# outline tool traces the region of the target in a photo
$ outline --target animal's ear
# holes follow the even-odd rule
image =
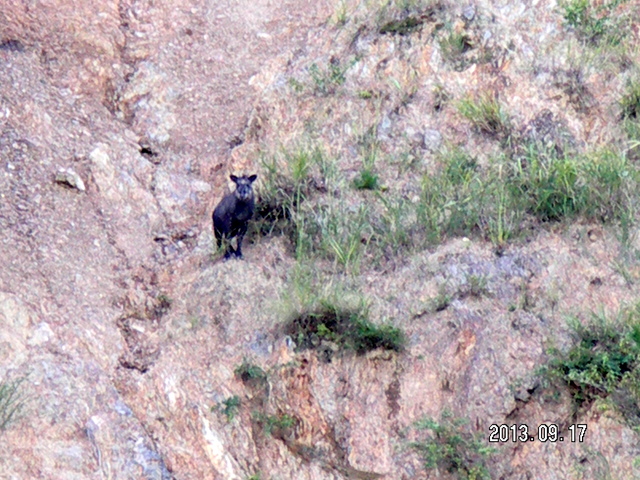
[[[230,174],[230,178],[233,182],[237,184],[238,177],[232,174],[231,176]]]
[[[254,174],[254,175],[249,176],[248,179],[252,184],[257,178],[257,175]]]

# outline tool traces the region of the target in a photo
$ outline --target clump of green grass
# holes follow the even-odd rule
[[[467,236],[479,234],[500,245],[522,230],[523,222],[555,222],[578,216],[602,222],[620,222],[628,227],[634,223],[638,209],[637,191],[640,172],[624,153],[606,150],[583,155],[560,154],[554,149],[547,150],[535,144],[531,144],[522,149],[524,153],[516,158],[499,157],[483,168],[478,167],[475,160],[459,149],[450,150],[440,157],[441,169],[434,174],[423,178],[422,193],[417,208],[418,222],[424,226],[428,241],[435,242],[446,236]]]
[[[624,309],[613,318],[608,318],[602,314],[593,316],[587,323],[583,324],[577,319],[573,319],[570,324],[574,334],[574,345],[563,353],[555,348],[550,350],[551,359],[544,370],[548,378],[558,381],[568,388],[577,407],[588,404],[597,399],[604,398],[624,390],[635,399],[636,405],[640,399],[640,309],[637,304],[634,308]]]
[[[334,263],[349,272],[358,272],[364,249],[370,236],[369,211],[368,207],[364,205],[350,207],[339,201],[334,200],[303,212],[302,220],[304,227],[300,234],[299,248],[305,248],[308,253],[314,253],[334,261]]]
[[[516,160],[513,164],[513,176],[509,179],[516,195],[521,194],[525,200],[528,212],[543,221],[556,221],[574,214],[580,210],[583,199],[583,188],[579,178],[579,166],[577,158],[566,156],[557,156],[554,150],[547,152],[531,145],[524,157]]]
[[[453,298],[453,296],[447,292],[446,285],[443,284],[439,286],[438,293],[429,303],[430,310],[434,312],[438,312],[443,311],[449,307]]]
[[[21,386],[25,379],[24,377],[12,381],[6,380],[0,381],[0,432],[8,428],[9,425],[17,418],[24,407],[25,403],[25,397],[21,390]]]
[[[624,36],[624,19],[618,15],[616,11],[620,5],[627,3],[629,0],[615,0],[596,3],[594,0],[566,0],[559,3],[566,25],[574,29],[580,38],[586,42],[593,44],[598,44],[605,43],[609,45],[618,45],[622,40]]]
[[[355,188],[359,190],[377,190],[379,187],[379,179],[378,175],[368,168],[363,168],[359,173],[359,175],[355,178],[353,183]]]
[[[485,93],[476,98],[466,97],[459,102],[457,106],[459,112],[481,131],[489,135],[499,138],[507,138],[511,130],[508,115],[498,100],[496,94]]]
[[[546,151],[532,145],[524,157],[517,160],[512,164],[513,168],[510,187],[515,188],[514,195],[519,196],[528,212],[543,221],[555,221],[580,214],[586,217],[602,221],[619,220],[628,215],[631,210],[635,209],[633,192],[637,186],[638,170],[630,164],[625,155],[609,150],[605,150],[581,156],[558,155],[555,150]]]
[[[371,242],[377,249],[377,253],[392,256],[407,250],[424,246],[424,228],[418,221],[416,205],[407,199],[400,197],[389,197],[383,193],[377,193],[377,198],[381,207],[370,221],[373,231]]]
[[[403,332],[399,329],[388,324],[376,325],[369,321],[366,306],[362,303],[356,307],[342,305],[336,299],[328,298],[323,298],[303,310],[296,313],[286,324],[284,328],[286,334],[290,335],[296,343],[298,350],[315,349],[323,349],[323,342],[330,342],[341,349],[354,351],[360,355],[375,349],[383,349],[399,352],[403,350],[406,340]]]
[[[311,147],[301,146],[293,150],[283,152],[279,155],[262,158],[262,164],[261,181],[254,219],[251,223],[251,234],[271,235],[275,234],[288,236],[294,245],[296,243],[299,229],[298,216],[302,203],[316,191],[325,187],[336,173],[335,164],[319,146]]]
[[[482,275],[470,275],[467,277],[468,287],[468,293],[472,296],[478,298],[488,295],[489,291],[487,285],[488,281],[486,276]]]
[[[454,149],[442,155],[441,160],[442,168],[435,175],[423,177],[421,198],[417,208],[418,219],[423,224],[431,242],[440,241],[444,235],[469,235],[479,224],[480,205],[482,200],[481,191],[483,184],[476,160],[460,149]]]
[[[459,480],[491,480],[491,475],[486,465],[487,461],[496,450],[486,444],[482,434],[473,434],[463,427],[468,423],[465,419],[454,418],[450,411],[444,411],[439,421],[428,418],[417,423],[417,428],[421,430],[428,430],[430,433],[427,439],[413,442],[409,445],[422,456],[426,470],[445,471],[456,476]]]

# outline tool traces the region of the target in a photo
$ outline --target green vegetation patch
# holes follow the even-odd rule
[[[391,20],[380,27],[379,33],[383,34],[402,35],[408,35],[416,31],[421,27],[425,20],[422,16],[408,16],[398,20]]]
[[[559,382],[568,388],[577,407],[588,404],[597,399],[611,396],[614,403],[625,417],[633,416],[640,424],[640,410],[638,406],[640,401],[640,303],[631,308],[624,309],[612,319],[602,315],[594,315],[589,322],[582,324],[576,318],[571,322],[574,338],[574,345],[564,352],[554,348],[550,350],[551,357],[544,371],[548,377]]]
[[[249,362],[245,359],[234,371],[235,375],[244,383],[249,386],[261,386],[267,383],[267,374],[261,367]]]
[[[318,304],[295,315],[285,326],[285,333],[291,336],[297,344],[297,350],[318,349],[323,349],[323,341],[332,343],[341,349],[352,350],[358,354],[362,354],[377,349],[391,350],[398,352],[403,350],[406,342],[405,334],[399,329],[390,325],[376,325],[368,320],[366,308],[362,306],[358,308],[343,307],[332,301],[323,298]]]
[[[485,443],[483,434],[472,434],[465,426],[469,423],[464,419],[454,418],[450,411],[444,411],[439,421],[428,418],[416,423],[417,428],[430,432],[424,440],[412,442],[410,446],[420,454],[423,459],[425,468],[429,470],[445,471],[456,476],[459,480],[491,480],[491,475],[486,465],[487,461],[496,450]]]
[[[379,179],[378,175],[368,168],[363,168],[355,179],[353,183],[355,188],[359,190],[377,190],[379,187]]]
[[[239,396],[235,395],[226,399],[218,405],[214,405],[211,409],[211,411],[217,410],[222,412],[230,423],[233,420],[237,414],[241,405],[241,400]]]
[[[282,440],[290,439],[295,434],[295,428],[299,421],[294,417],[287,414],[275,415],[268,415],[262,412],[254,412],[253,418],[262,428],[265,434]]]
[[[473,49],[473,43],[470,36],[464,32],[449,31],[439,39],[439,44],[444,60],[451,64],[456,71],[462,71],[469,67],[474,61],[471,59],[467,59],[465,54]]]
[[[470,235],[477,232],[500,244],[518,234],[527,222],[553,222],[578,216],[597,221],[633,222],[637,209],[638,168],[631,163],[624,153],[607,150],[585,155],[560,154],[554,149],[546,150],[532,143],[524,149],[524,154],[516,158],[498,158],[482,169],[462,150],[452,150],[441,158],[442,167],[438,173],[424,177],[421,200],[417,206],[420,222],[425,225],[433,240],[439,240],[444,236]]]
[[[21,386],[25,379],[24,377],[12,381],[6,380],[0,381],[0,432],[8,428],[11,423],[17,419],[25,404],[25,397],[21,390]]]
[[[511,130],[509,117],[495,95],[487,92],[485,92],[476,98],[468,97],[461,100],[458,104],[458,111],[482,132],[495,137],[502,138],[506,138],[509,134]]]
[[[313,63],[308,69],[314,88],[315,95],[324,96],[335,94],[340,86],[344,84],[346,80],[346,72],[357,62],[357,58],[344,62],[337,57],[331,57],[326,67],[322,69],[317,63]]]
[[[602,2],[594,0],[565,0],[558,3],[567,26],[574,29],[577,35],[583,40],[592,44],[598,44],[605,43],[609,45],[618,45],[623,39],[625,35],[626,16],[621,11],[620,6],[626,4],[630,0],[615,0]]]
[[[628,83],[626,90],[620,101],[621,117],[623,128],[631,142],[630,151],[634,158],[638,158],[638,153],[640,150],[640,80],[635,80]]]

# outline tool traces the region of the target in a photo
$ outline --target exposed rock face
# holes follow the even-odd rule
[[[21,378],[26,400],[21,416],[0,434],[0,478],[45,478],[246,479],[261,472],[261,478],[330,479],[389,479],[442,478],[438,472],[425,473],[421,461],[407,446],[415,437],[414,422],[449,409],[469,419],[473,430],[488,434],[490,424],[559,423],[572,417],[567,403],[545,403],[532,372],[541,364],[550,341],[568,342],[564,316],[607,307],[613,310],[638,294],[615,269],[617,240],[612,233],[577,224],[566,233],[541,232],[530,245],[515,245],[499,257],[488,243],[454,240],[404,259],[390,260],[348,279],[321,259],[316,270],[370,298],[372,319],[391,319],[408,334],[407,351],[336,355],[329,361],[314,351],[298,352],[280,328],[299,265],[283,237],[264,239],[247,248],[246,262],[212,260],[211,209],[225,193],[229,171],[262,169],[258,155],[312,137],[340,157],[340,175],[347,176],[358,166],[362,138],[375,138],[382,153],[418,155],[427,170],[444,143],[463,140],[482,153],[488,140],[473,134],[434,92],[441,79],[453,93],[476,87],[487,74],[522,120],[521,134],[549,144],[582,142],[616,135],[600,128],[613,113],[595,106],[610,85],[604,78],[595,77],[588,111],[558,106],[539,108],[546,95],[540,76],[529,77],[528,62],[561,38],[554,2],[479,2],[470,7],[441,2],[457,15],[457,30],[470,22],[486,22],[470,29],[475,45],[491,46],[497,54],[487,64],[466,53],[451,65],[430,37],[440,27],[435,6],[424,11],[415,37],[379,33],[371,23],[376,14],[350,8],[346,28],[340,26],[341,1],[139,1],[101,2],[51,0],[39,3],[5,2],[0,11],[0,302],[0,381]],[[496,479],[570,479],[576,461],[586,472],[628,478],[637,473],[631,461],[640,454],[636,434],[614,416],[587,410],[587,444],[506,443],[491,467]],[[233,372],[246,358],[267,372],[266,379],[245,383]],[[404,192],[405,165],[388,165],[389,189]],[[305,94],[296,93],[296,83],[315,61],[332,74],[305,80]],[[446,309],[432,309],[429,302],[444,288],[451,297]],[[589,449],[599,450],[607,465],[590,464]],[[235,418],[223,406],[236,396],[241,403]],[[476,295],[471,278],[486,278],[483,295]],[[339,95],[342,82],[357,87],[357,95]]]

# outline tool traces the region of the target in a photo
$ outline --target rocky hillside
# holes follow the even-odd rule
[[[0,479],[244,479],[640,479],[640,52],[640,6],[633,0],[456,1],[452,0],[201,1],[203,0],[5,2],[0,10],[0,429]],[[211,211],[230,188],[229,174],[256,174],[257,211],[244,245],[244,260],[223,261],[212,236]]]

